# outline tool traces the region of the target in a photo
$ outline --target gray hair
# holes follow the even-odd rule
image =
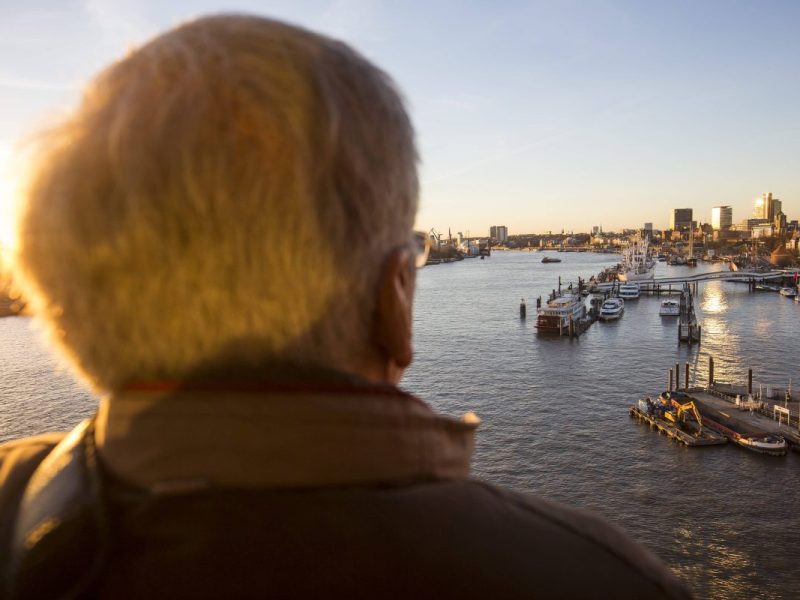
[[[343,43],[280,22],[251,16],[228,15],[202,18],[165,33],[108,67],[88,87],[78,108],[59,125],[41,134],[18,225],[17,272],[24,292],[74,365],[99,390],[113,390],[135,380],[183,378],[204,363],[225,360],[251,366],[279,358],[345,369],[368,350],[378,273],[388,252],[408,241],[417,208],[418,187],[413,129],[400,97],[389,77]]]

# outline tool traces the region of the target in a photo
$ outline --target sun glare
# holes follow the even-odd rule
[[[0,141],[0,276],[8,262],[9,254],[14,242],[14,234],[13,219],[15,187],[11,164],[11,146]]]

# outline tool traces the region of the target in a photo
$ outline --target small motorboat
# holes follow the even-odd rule
[[[624,300],[620,298],[609,298],[603,303],[599,312],[599,319],[607,321],[619,319],[622,315],[624,311]]]
[[[779,292],[782,296],[790,298],[796,298],[797,296],[797,291],[795,288],[791,287],[782,287]]]
[[[670,299],[668,299],[661,302],[659,313],[662,316],[680,316],[680,305],[678,301]]]
[[[545,256],[542,260],[541,262],[544,263],[560,263],[562,259]]]
[[[625,283],[619,286],[619,298],[626,299],[635,299],[639,298],[640,294],[640,289],[638,283]]]
[[[788,445],[786,441],[782,436],[768,434],[762,435],[743,436],[736,440],[738,444],[748,449],[764,454],[775,456],[782,456],[786,454]]]

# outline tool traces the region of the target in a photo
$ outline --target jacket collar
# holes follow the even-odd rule
[[[339,378],[302,384],[285,380],[196,383],[156,383],[135,385],[102,400],[97,417],[96,436],[100,458],[113,475],[135,486],[161,492],[219,486],[250,488],[299,488],[358,485],[394,485],[422,481],[462,479],[467,478],[478,418],[471,414],[458,421],[437,415],[422,401],[393,387],[361,384]]]

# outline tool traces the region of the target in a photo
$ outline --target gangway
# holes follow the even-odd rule
[[[663,277],[636,281],[641,288],[652,288],[658,286],[665,286],[708,281],[761,281],[794,275],[797,271],[791,270],[773,270],[764,272],[748,271],[719,271],[672,277]],[[600,291],[607,291],[612,289],[616,282],[604,282],[595,284],[594,289]]]

